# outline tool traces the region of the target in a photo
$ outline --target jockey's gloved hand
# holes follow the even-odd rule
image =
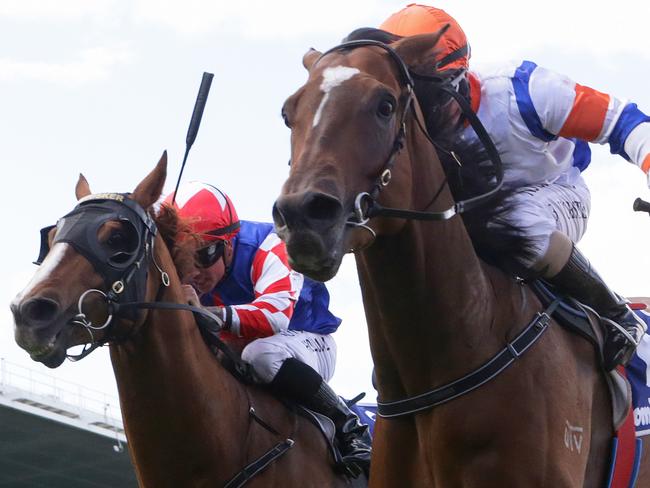
[[[194,287],[188,284],[182,284],[181,286],[184,297],[188,304],[190,305],[199,307],[202,306],[198,295]]]
[[[199,328],[200,332],[204,339],[208,344],[213,345],[219,340],[219,334],[223,327],[223,322],[217,314],[214,318],[197,312],[193,312],[194,317]],[[219,320],[215,319],[219,318]]]
[[[196,312],[192,312],[199,328],[208,330],[212,332],[217,333],[221,331],[223,327],[223,321],[217,316],[213,317]]]

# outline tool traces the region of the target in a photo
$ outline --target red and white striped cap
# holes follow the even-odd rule
[[[205,241],[224,240],[231,240],[239,231],[240,223],[236,210],[229,197],[219,189],[211,185],[193,180],[180,186],[176,195],[174,206],[181,217],[188,220],[193,231],[200,235]],[[172,205],[173,193],[167,196],[163,203]]]

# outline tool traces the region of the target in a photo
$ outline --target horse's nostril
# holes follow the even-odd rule
[[[276,202],[275,202],[272,209],[272,217],[276,228],[282,228],[287,226],[286,221],[284,216],[278,207],[278,203]]]
[[[29,299],[20,308],[20,313],[25,320],[32,323],[39,322],[46,322],[51,320],[56,317],[59,311],[59,306],[57,302],[49,298],[41,297]]]
[[[327,220],[329,221],[337,219],[340,215],[342,211],[342,206],[338,199],[324,194],[313,194],[305,203],[305,213],[308,218],[314,220]]]
[[[276,202],[273,209],[273,217],[276,229],[281,236],[290,231],[303,231],[309,229],[316,231],[321,231],[338,222],[343,212],[343,207],[337,198],[324,193],[316,192],[303,192],[280,197]]]

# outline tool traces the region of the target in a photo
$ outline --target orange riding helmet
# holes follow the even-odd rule
[[[436,32],[449,23],[449,28],[440,39],[438,46],[442,47],[441,58],[438,63],[438,68],[453,69],[468,69],[471,52],[464,32],[456,20],[443,10],[429,6],[417,4],[410,4],[401,10],[395,13],[382,23],[379,28],[396,35],[403,37]]]

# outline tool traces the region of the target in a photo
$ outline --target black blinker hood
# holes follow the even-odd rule
[[[148,271],[148,261],[153,252],[153,244],[157,229],[153,219],[140,205],[125,194],[108,193],[91,195],[80,200],[77,206],[70,212],[60,219],[56,226],[58,230],[52,244],[63,242],[68,243],[89,261],[93,267],[103,278],[110,301],[143,301]],[[97,240],[98,231],[103,224],[114,220],[119,221],[131,229],[137,241],[125,251],[112,254],[108,247]],[[39,257],[35,263],[40,265],[49,251],[48,235],[53,226],[41,228],[41,245]],[[123,282],[123,291],[116,292],[112,286],[119,281]]]

